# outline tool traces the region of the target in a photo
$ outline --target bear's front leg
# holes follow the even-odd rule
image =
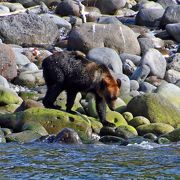
[[[72,91],[74,90],[69,91],[71,90],[67,91],[67,98],[66,111],[70,113],[75,113],[70,109],[72,109],[76,96],[77,92]]]
[[[98,95],[96,93],[96,109],[100,120],[103,125],[104,126],[115,127],[115,124],[111,123],[106,120],[106,104],[104,99]]]

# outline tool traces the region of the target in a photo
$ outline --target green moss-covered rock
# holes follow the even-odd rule
[[[115,107],[115,111],[120,112],[118,113],[122,113],[126,111],[127,105],[121,98],[119,98],[116,100]]]
[[[134,136],[137,136],[138,135],[137,130],[133,127],[129,125],[122,125],[118,127],[117,126],[117,130],[126,131],[131,133],[132,135],[127,138]]]
[[[121,125],[127,125],[127,123],[123,116],[119,113],[115,111],[108,111],[106,114],[106,118],[108,122],[113,123],[114,123],[116,127],[120,126]]]
[[[41,135],[41,136],[45,136],[49,134],[48,133],[46,130],[40,123],[36,122],[26,122],[22,127],[22,131],[30,130]]]
[[[6,140],[7,142],[11,142],[26,143],[31,142],[36,140],[40,138],[41,136],[41,135],[35,132],[30,130],[28,130],[21,132],[17,133],[13,133],[6,136]]]
[[[46,130],[49,134],[55,134],[59,133],[62,129],[66,127],[74,129],[79,135],[82,139],[85,139],[90,137],[92,132],[91,125],[90,121],[87,121],[82,117],[78,115],[74,115],[69,113],[57,110],[52,109],[40,108],[31,108],[25,111],[11,114],[1,115],[0,116],[0,126],[8,128],[11,128],[17,132],[19,132],[23,130],[23,125],[28,122],[36,122],[41,124]]]
[[[98,115],[96,109],[96,103],[94,98],[92,97],[91,99],[90,96],[87,96],[88,103],[86,109],[87,114],[92,117],[97,118],[98,118]]]
[[[7,104],[9,105],[1,106],[0,107],[0,114],[12,113],[16,111],[19,107],[21,105],[17,104]]]
[[[177,108],[179,108],[180,110],[180,88],[177,86],[173,84],[169,83],[163,83],[157,88],[156,92],[161,95],[165,98]]]
[[[128,122],[133,119],[133,117],[132,113],[128,112],[125,112],[121,114],[123,115],[123,116],[126,121]]]
[[[20,97],[24,100],[30,99],[33,100],[38,100],[39,97],[37,93],[33,92],[29,92],[25,91],[24,92],[20,92],[19,94],[19,98]]]
[[[168,101],[167,99],[160,95],[155,93],[150,93],[143,95],[134,97],[128,104],[127,107],[128,111],[129,111],[135,116],[143,116],[150,120],[151,123],[164,123],[172,125],[174,127],[176,127],[180,122],[180,110],[179,110]]]
[[[177,142],[180,141],[180,128],[178,128],[169,133],[163,135],[160,137],[164,137],[168,139],[173,142]]]
[[[5,136],[9,134],[12,134],[12,130],[8,128],[1,128],[4,133]]]
[[[146,118],[142,116],[138,116],[134,117],[130,122],[129,120],[128,124],[136,128],[137,127],[141,125],[148,124],[150,124],[150,121]]]
[[[150,123],[152,124],[148,124],[142,125],[137,127],[136,130],[137,130],[139,135],[144,135],[148,133],[154,133],[156,135],[161,135],[167,133],[168,133],[174,130],[174,129],[171,125],[163,123]]]
[[[94,133],[95,132],[97,134],[101,133],[100,132],[100,130],[103,126],[102,123],[97,120],[97,119],[92,117],[88,117],[91,123],[91,127]]]
[[[23,100],[12,90],[4,87],[2,86],[0,86],[0,105],[3,106],[11,104],[21,104]]]

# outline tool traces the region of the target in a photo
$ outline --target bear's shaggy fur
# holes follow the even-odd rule
[[[101,121],[103,125],[112,126],[113,124],[106,121],[106,106],[105,101],[110,109],[114,110],[115,101],[119,95],[120,88],[121,82],[120,80],[116,80],[111,74],[109,70],[105,65],[92,62],[87,59],[80,54],[75,51],[62,51],[64,52],[59,52],[52,55],[43,60],[42,66],[43,70],[43,74],[47,87],[47,91],[43,101],[44,106],[48,108],[55,108],[54,103],[58,95],[65,89],[67,93],[67,98],[66,111],[71,113],[71,109],[74,103],[75,97],[78,92],[90,92],[94,94],[96,99],[96,106],[97,112]]]

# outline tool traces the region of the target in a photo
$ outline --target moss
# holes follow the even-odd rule
[[[169,133],[162,135],[162,137],[164,137],[168,139],[173,142],[177,142],[180,141],[180,128],[178,128]]]
[[[16,104],[20,104],[22,103],[22,99],[13,91],[9,89],[5,88],[1,86],[0,87],[0,103],[1,107],[3,105]]]
[[[16,111],[16,109],[21,105],[17,104],[7,104],[9,105],[1,106],[0,107],[0,114],[12,113]]]
[[[38,100],[39,96],[38,97],[37,93],[33,92],[20,92],[19,94],[19,98],[20,97],[24,100],[30,99],[33,100]]]
[[[133,119],[133,117],[132,113],[128,112],[125,112],[122,114],[126,121],[128,122]]]
[[[138,135],[138,134],[135,128],[129,125],[119,125],[121,126],[117,127],[125,130],[131,133],[136,136]]]
[[[151,123],[164,123],[172,125],[173,127],[177,127],[177,126],[180,122],[180,110],[179,110],[172,105],[167,99],[158,94],[154,93],[149,93],[147,94],[135,97],[129,102],[127,107],[130,112],[135,116],[143,116],[150,120]]]
[[[137,127],[141,125],[148,124],[150,124],[150,121],[146,118],[142,116],[138,116],[134,117],[130,122],[129,120],[128,124],[136,128]]]
[[[88,117],[91,122],[91,126],[94,133],[95,132],[97,134],[101,133],[100,132],[100,130],[103,126],[102,123],[97,120],[97,119],[92,117]]]
[[[24,111],[23,115],[22,120],[26,122],[33,121],[38,122],[46,129],[49,134],[55,134],[59,133],[62,129],[66,127],[74,129],[80,135],[81,139],[82,137],[87,138],[90,136],[91,130],[91,123],[86,121],[85,119],[80,116],[71,114],[66,112],[61,111],[52,109],[40,108],[32,108],[25,111]]]
[[[161,135],[167,133],[168,133],[174,130],[174,129],[171,125],[163,123],[150,123],[152,124],[147,124],[139,126],[136,128],[138,132],[140,135],[144,135],[148,133],[152,133],[156,135]]]
[[[22,128],[22,131],[29,130],[30,130],[36,133],[42,135],[40,136],[44,136],[48,135],[47,131],[46,130],[40,123],[36,122],[28,122],[24,124]]]
[[[35,132],[30,130],[28,130],[21,132],[17,133],[13,133],[6,136],[7,143],[8,142],[13,142],[24,143],[31,142],[35,140],[40,138],[41,136],[40,134],[36,133]]]
[[[119,113],[115,111],[108,111],[106,114],[106,118],[108,122],[114,123],[116,126],[117,127],[121,125],[127,125],[127,123],[123,116]]]
[[[6,143],[6,139],[5,139],[3,130],[0,128],[0,143]]]

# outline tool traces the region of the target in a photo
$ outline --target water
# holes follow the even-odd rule
[[[4,144],[0,144],[0,179],[6,180],[11,179],[58,179],[93,179],[91,180],[106,179],[110,180],[113,179],[174,179],[180,179],[180,144],[160,145],[143,142],[144,143],[126,146],[112,145],[70,145],[48,144],[41,143],[27,144],[22,145],[13,143]]]

